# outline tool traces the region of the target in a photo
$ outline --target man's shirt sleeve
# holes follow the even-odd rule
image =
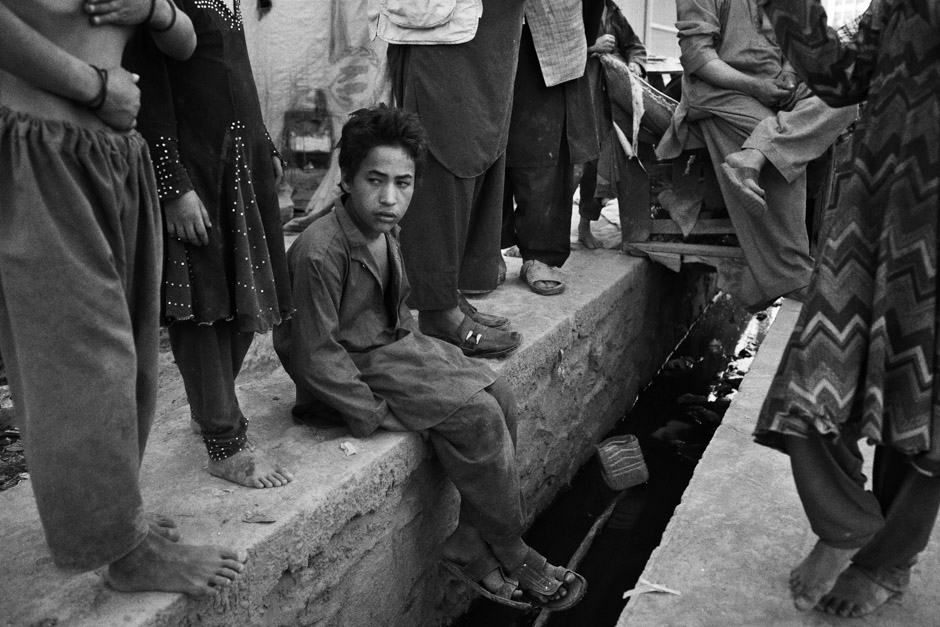
[[[721,37],[722,29],[720,14],[720,2],[729,0],[677,0],[677,28],[681,53],[680,60],[686,73],[691,75],[707,63],[718,58],[717,47]]]

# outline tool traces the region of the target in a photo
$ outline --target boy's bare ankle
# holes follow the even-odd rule
[[[524,560],[529,550],[529,548],[521,538],[517,538],[503,543],[489,545],[497,559],[504,567],[510,571],[515,570]]]

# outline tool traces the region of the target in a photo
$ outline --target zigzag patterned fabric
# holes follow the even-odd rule
[[[825,13],[817,0],[765,0],[762,5],[774,24],[781,47],[814,91],[833,107],[867,100],[862,119],[853,136],[852,162],[827,214],[827,236],[814,269],[809,298],[804,306],[756,425],[755,440],[781,449],[781,434],[805,435],[813,430],[837,439],[843,425],[855,424],[870,442],[889,445],[911,456],[916,467],[927,474],[940,475],[940,369],[937,251],[940,228],[940,0],[875,0],[859,23],[853,41],[843,42],[827,24]]]

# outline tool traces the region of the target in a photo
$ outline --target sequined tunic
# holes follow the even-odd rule
[[[153,157],[162,202],[195,190],[210,215],[209,243],[204,246],[187,245],[175,238],[166,237],[162,296],[164,321],[189,320],[206,323],[237,318],[240,331],[264,332],[289,316],[292,309],[272,158],[277,153],[265,129],[246,45],[240,9],[225,0],[175,0],[192,20],[197,36],[197,48],[185,63],[164,57],[143,32],[129,45],[124,65],[141,75],[142,106],[137,129],[147,138]]]

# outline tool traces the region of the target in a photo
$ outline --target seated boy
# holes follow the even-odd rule
[[[515,401],[508,386],[488,367],[464,356],[459,348],[422,334],[405,303],[409,291],[398,240],[398,223],[407,210],[427,148],[426,133],[416,115],[384,106],[356,111],[343,129],[339,144],[343,194],[330,212],[305,231],[287,253],[296,312],[291,320],[275,328],[274,342],[278,355],[297,387],[296,417],[318,413],[339,415],[356,437],[366,437],[378,427],[400,431],[425,431],[444,469],[463,497],[457,530],[444,544],[444,566],[487,597],[510,606],[528,608],[532,603],[558,610],[572,607],[583,595],[587,584],[579,574],[552,565],[523,542],[524,514],[515,462]]]

